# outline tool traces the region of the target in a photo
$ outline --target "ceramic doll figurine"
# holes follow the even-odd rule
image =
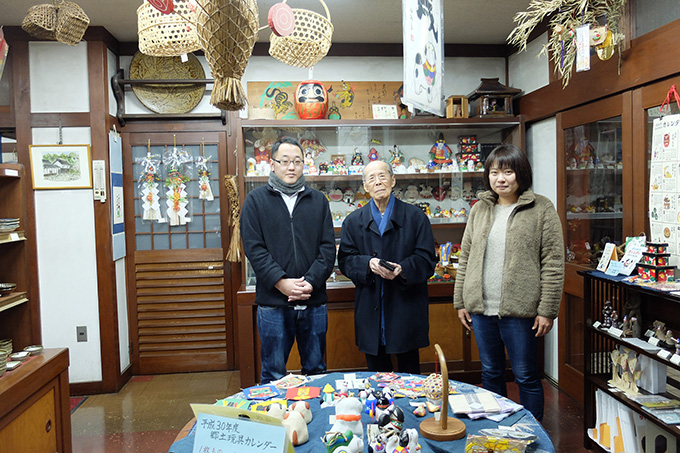
[[[611,327],[618,328],[619,328],[620,324],[618,320],[618,313],[616,310],[612,310],[611,315]]]
[[[397,406],[391,405],[379,416],[378,423],[381,432],[388,441],[391,437],[396,435],[398,437],[402,432],[404,420],[404,412]]]
[[[375,148],[371,148],[368,156],[370,161],[373,161],[378,160],[379,156],[378,152]]]
[[[326,453],[359,453],[363,452],[364,444],[363,440],[357,436],[350,430],[349,430],[344,433],[329,431],[322,437],[322,441],[326,448]]]
[[[343,201],[348,204],[350,204],[354,203],[355,199],[355,194],[353,190],[349,187],[347,187],[344,192],[343,195]]]
[[[446,143],[443,136],[443,133],[440,133],[439,138],[432,147],[429,152],[431,160],[441,168],[441,164],[446,164],[451,162],[452,151],[451,150]]]
[[[358,148],[355,148],[354,151],[353,156],[351,160],[351,165],[356,166],[360,165],[364,165],[363,158],[361,153]]]
[[[391,157],[390,155],[389,163],[395,168],[401,165],[403,165],[402,164],[404,160],[404,156],[400,149],[395,144],[392,150],[390,150]]]
[[[680,357],[680,337],[675,338],[675,337],[671,339],[674,343],[675,347],[675,355],[679,355]]]
[[[402,200],[404,191],[403,190],[401,187],[397,186],[396,185],[393,189],[393,194],[397,200]]]
[[[348,397],[343,399],[336,404],[336,411],[335,422],[328,432],[345,433],[350,430],[358,438],[363,439],[363,427],[361,421],[361,413],[364,406],[358,398]]]

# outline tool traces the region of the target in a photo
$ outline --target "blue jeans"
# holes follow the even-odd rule
[[[482,370],[482,384],[484,388],[503,396],[507,396],[507,391],[505,379],[505,369],[506,365],[505,348],[507,350],[515,380],[519,387],[520,403],[533,414],[538,421],[542,421],[544,408],[544,396],[540,373],[538,367],[537,353],[539,339],[535,337],[536,331],[532,330],[535,319],[531,318],[503,317],[478,315],[471,314],[472,324],[478,347]]]
[[[328,321],[326,304],[314,307],[308,307],[303,310],[296,310],[292,307],[280,307],[258,306],[257,315],[257,325],[261,343],[260,353],[261,367],[261,384],[265,384],[278,379],[286,375],[286,363],[295,340],[297,339],[302,368],[302,374],[307,375],[325,373],[327,368],[324,359]]]

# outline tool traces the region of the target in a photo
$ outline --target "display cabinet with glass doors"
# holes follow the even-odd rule
[[[370,198],[364,189],[362,181],[362,168],[373,160],[382,160],[391,164],[395,173],[396,183],[393,192],[397,198],[420,207],[430,220],[437,243],[459,244],[471,207],[477,201],[476,193],[484,189],[483,176],[483,161],[493,148],[507,139],[508,133],[518,127],[520,121],[514,117],[503,121],[487,122],[478,120],[459,123],[428,121],[413,121],[403,124],[380,122],[306,122],[299,128],[283,122],[272,125],[262,121],[243,121],[243,135],[245,152],[241,163],[244,173],[244,194],[267,182],[270,169],[269,162],[272,143],[285,136],[297,139],[303,147],[305,180],[308,185],[323,192],[328,198],[338,243],[343,220],[348,214],[369,202]],[[451,282],[456,274],[452,267],[439,269],[432,282]],[[330,286],[348,281],[336,267],[329,280]],[[248,288],[254,288],[255,278],[251,268],[246,264],[245,283]]]
[[[558,114],[557,181],[558,192],[557,209],[562,221],[565,246],[565,275],[564,294],[558,319],[559,327],[559,366],[560,388],[579,401],[583,401],[584,349],[583,340],[583,309],[584,305],[583,278],[578,272],[596,267],[606,243],[621,244],[632,232],[630,214],[631,210],[631,170],[632,152],[630,146],[630,109],[625,109],[624,105],[630,102],[630,95],[620,95]]]
[[[499,143],[512,143],[524,149],[525,135],[522,117],[494,118],[379,120],[330,120],[296,121],[242,120],[238,154],[239,188],[242,203],[250,190],[267,183],[271,145],[278,139],[285,136],[296,138],[303,146],[306,184],[327,194],[338,246],[343,220],[348,214],[369,202],[362,183],[362,168],[375,158],[391,163],[394,169],[396,182],[394,193],[404,201],[418,205],[429,218],[437,244],[452,243],[451,251],[460,243],[471,207],[475,203],[477,191],[483,189],[483,158]],[[479,382],[480,366],[473,335],[462,328],[451,303],[455,273],[453,257],[447,267],[439,265],[429,284],[429,332],[431,344],[438,343],[444,351],[451,377]],[[328,325],[326,359],[328,370],[357,370],[365,367],[364,357],[354,345],[354,285],[338,271],[337,262],[327,284],[328,304]],[[259,348],[255,318],[255,274],[244,259],[241,290],[237,294],[239,321],[239,364],[242,385],[251,385],[259,380],[258,359]],[[420,350],[422,372],[433,371],[438,359],[431,347]],[[288,370],[300,369],[299,357],[294,347],[287,365]]]

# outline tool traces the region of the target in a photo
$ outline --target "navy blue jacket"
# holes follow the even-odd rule
[[[347,216],[343,223],[338,258],[338,262],[341,272],[355,283],[355,338],[359,351],[377,356],[380,341],[380,282],[384,287],[384,306],[386,353],[394,354],[406,352],[429,345],[428,293],[427,280],[433,275],[436,262],[434,238],[429,220],[419,208],[396,199],[391,218],[382,237],[372,216],[370,203]],[[370,271],[369,260],[374,256],[400,264],[403,270],[400,276],[393,280],[384,280]]]
[[[326,281],[333,269],[335,258],[335,244],[333,224],[327,199],[321,192],[307,187],[299,194],[291,216],[281,194],[267,184],[251,191],[246,197],[241,214],[241,235],[245,253],[256,275],[256,304],[268,306],[290,306],[286,296],[273,286],[282,278],[298,278],[304,276],[306,281],[312,285],[313,291],[309,300],[299,302],[300,305],[318,306],[327,302]]]

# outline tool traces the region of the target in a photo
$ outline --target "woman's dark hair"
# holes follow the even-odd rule
[[[291,137],[282,137],[277,141],[273,144],[271,152],[271,157],[276,159],[276,155],[281,144],[291,144],[298,147],[303,157],[304,157],[304,153],[300,143],[295,139]]]
[[[497,168],[502,169],[510,168],[515,172],[518,185],[518,195],[520,195],[532,186],[533,181],[531,165],[525,153],[520,150],[517,146],[510,144],[505,144],[497,147],[490,153],[485,162],[484,167],[484,183],[487,190],[492,190],[489,181],[489,175],[491,167],[495,165]]]

